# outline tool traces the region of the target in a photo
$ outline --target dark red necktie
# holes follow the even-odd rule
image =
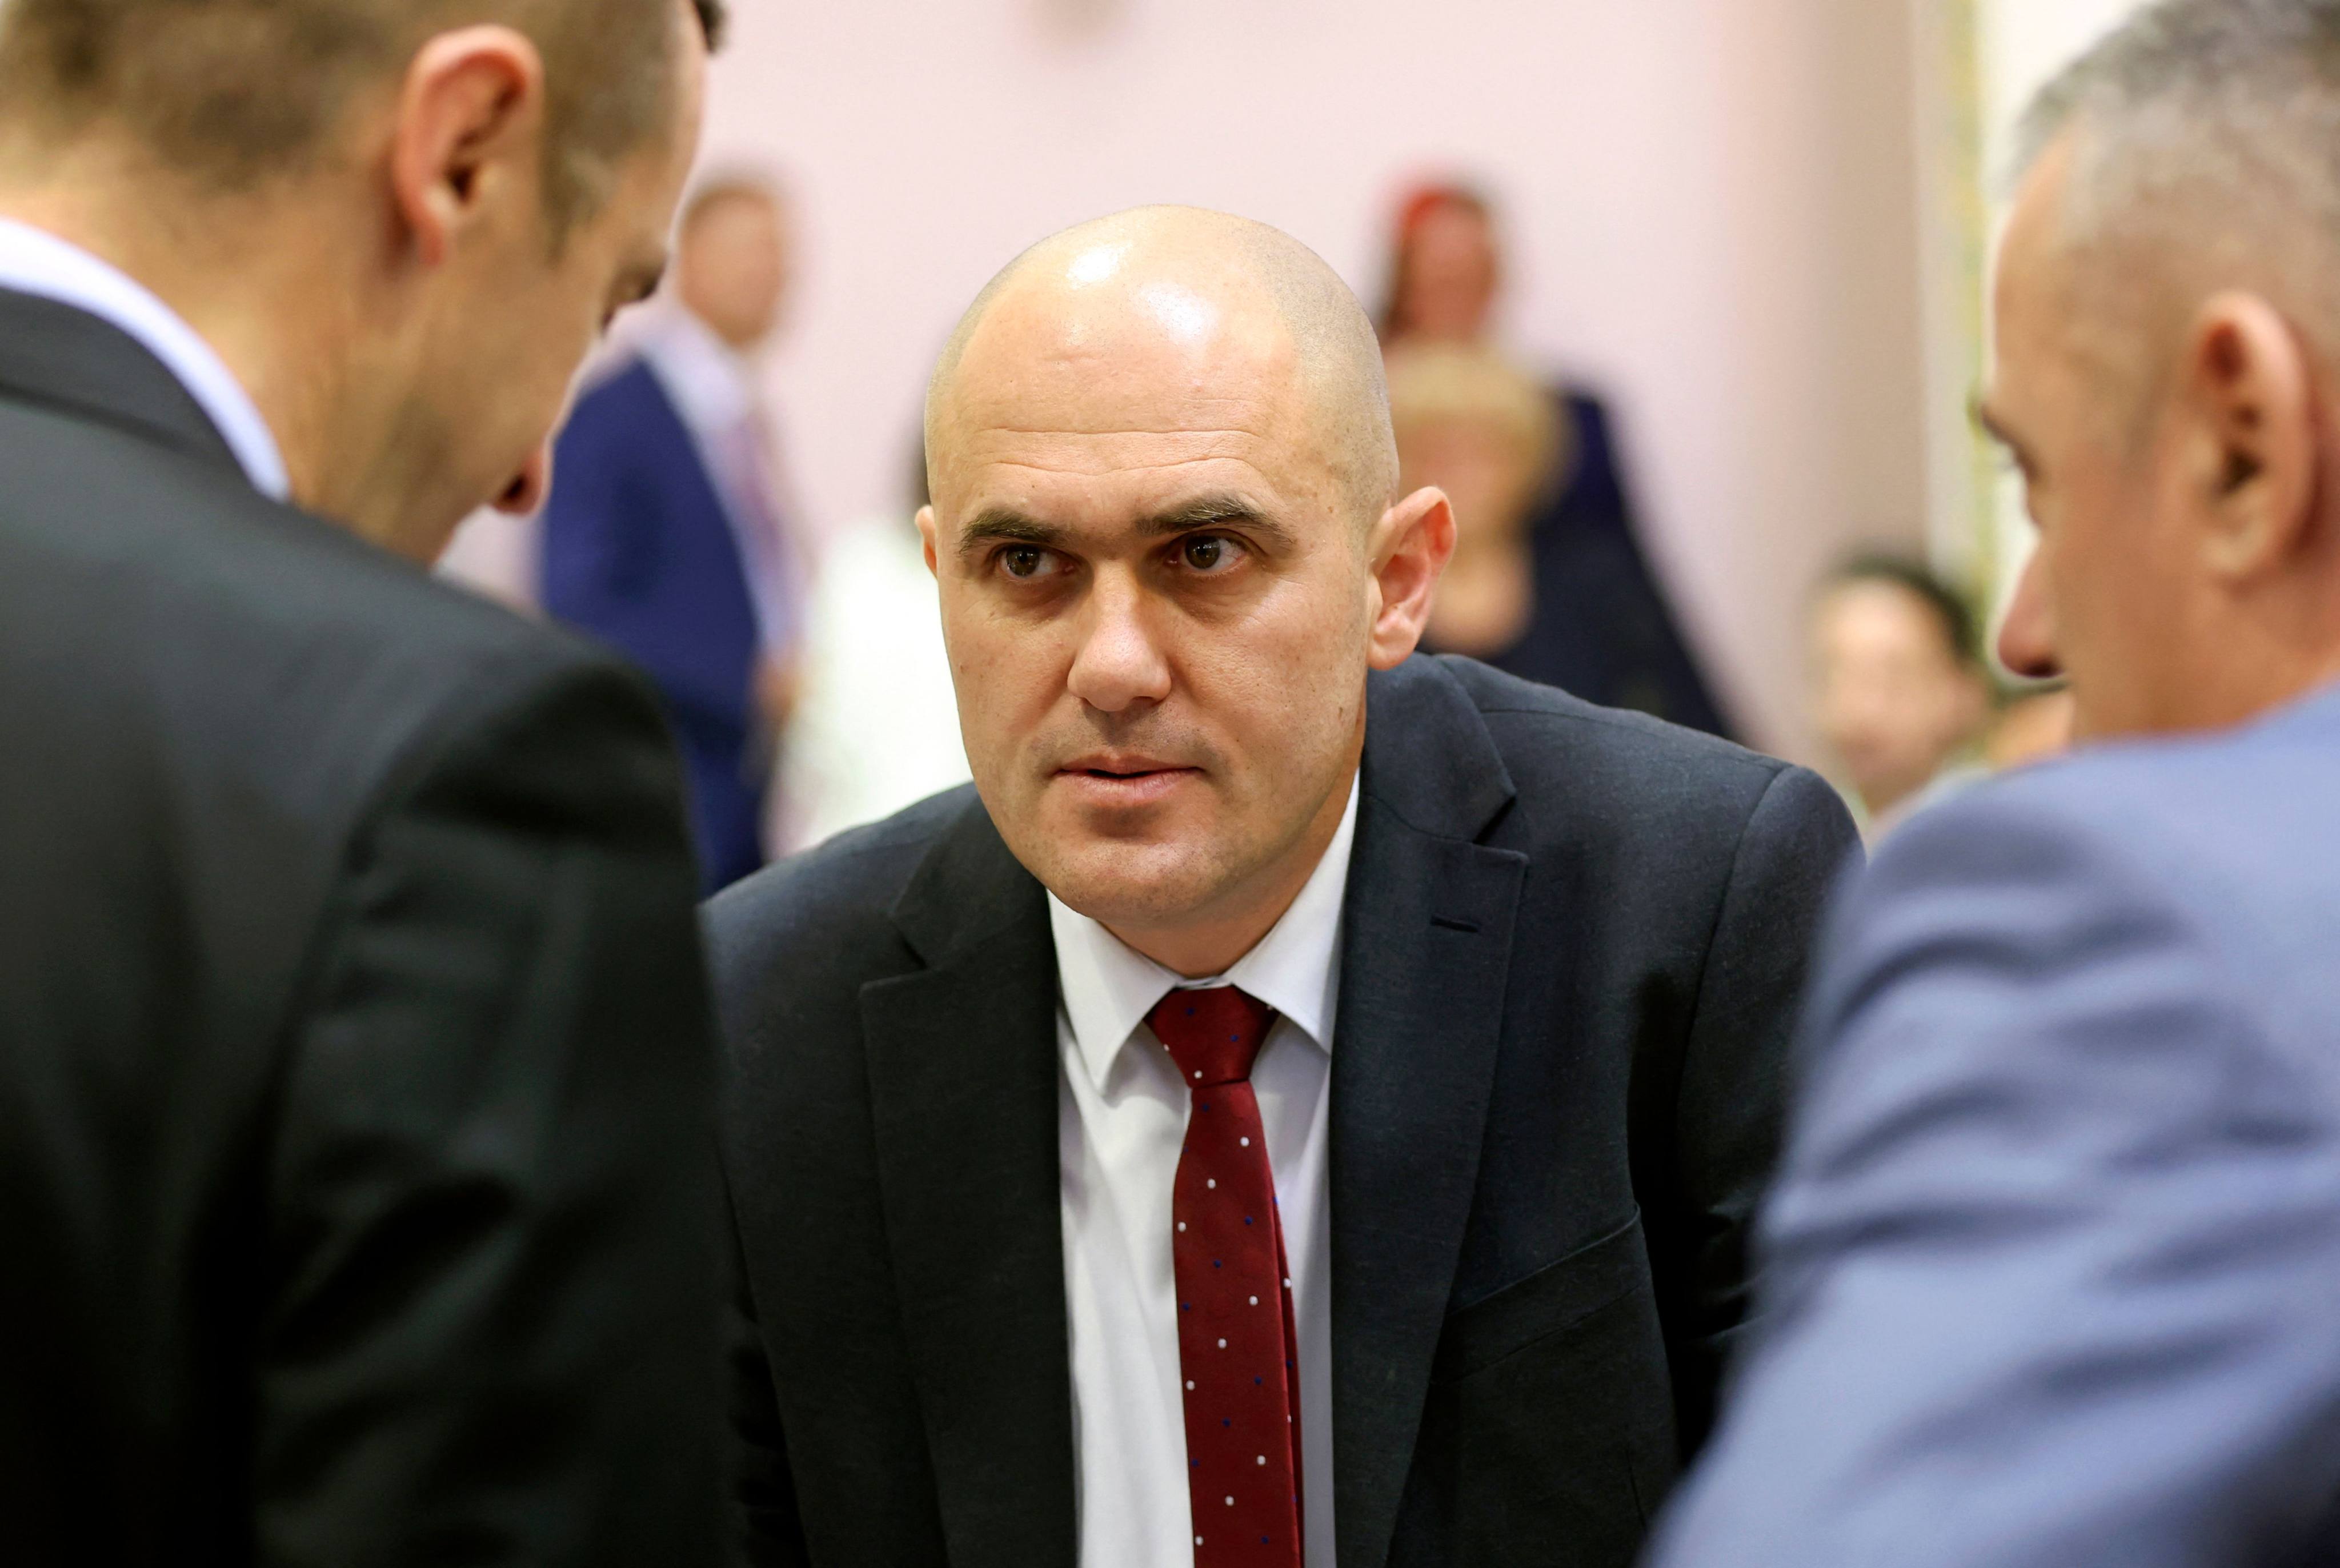
[[[1174,1256],[1196,1568],[1301,1568],[1301,1464],[1296,1335],[1289,1276],[1262,1118],[1248,1078],[1274,1015],[1265,1005],[1233,987],[1173,991],[1149,1015],[1149,1023],[1177,1065],[1193,1105],[1174,1186]]]

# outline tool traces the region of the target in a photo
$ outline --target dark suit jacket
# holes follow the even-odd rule
[[[620,650],[657,685],[683,748],[705,889],[715,891],[761,867],[762,783],[751,777],[752,679],[760,646],[760,629],[733,524],[692,436],[649,363],[639,359],[580,397],[559,440],[542,527],[540,599],[547,612]]]
[[[1460,660],[1419,658],[1372,681],[1360,814],[1345,908],[1330,1146],[1337,1543],[1342,1564],[1626,1564],[1683,1457],[1709,1429],[1720,1364],[1747,1308],[1746,1225],[1775,1156],[1782,1057],[1819,904],[1855,840],[1837,799],[1813,775],[1638,716],[1607,711]],[[1073,1441],[1058,1186],[1057,984],[1042,887],[1012,858],[973,793],[962,789],[763,874],[712,906],[719,997],[731,1047],[724,1146],[746,1275],[734,1416],[744,1436],[743,1512],[761,1562],[1063,1568],[1076,1557]]]
[[[63,306],[0,292],[0,1561],[14,1564],[706,1563],[719,1553],[721,1392],[710,1120],[715,1059],[675,766],[649,692],[612,664],[253,492],[205,416],[160,363],[111,326]]]

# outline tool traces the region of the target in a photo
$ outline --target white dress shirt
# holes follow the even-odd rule
[[[1250,1077],[1264,1123],[1292,1279],[1299,1351],[1305,1554],[1308,1568],[1334,1568],[1328,1113],[1343,910],[1358,804],[1355,781],[1334,839],[1293,905],[1266,936],[1223,976],[1191,983],[1128,948],[1096,922],[1048,899],[1060,980],[1060,1182],[1071,1342],[1080,1550],[1084,1568],[1192,1568],[1194,1551],[1172,1246],[1172,1190],[1190,1108],[1190,1092],[1144,1018],[1172,988],[1234,985],[1278,1012]]]
[[[280,502],[289,497],[289,481],[278,442],[248,394],[213,347],[165,303],[131,277],[90,253],[43,230],[0,217],[0,287],[69,305],[105,321],[135,340],[164,365],[211,420],[255,489]]]

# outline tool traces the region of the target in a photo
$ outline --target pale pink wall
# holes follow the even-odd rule
[[[1512,335],[1528,358],[1601,384],[1621,412],[1654,551],[1720,682],[1760,741],[1802,752],[1797,608],[1810,575],[1851,536],[1918,538],[1924,498],[1909,41],[1902,5],[1883,0],[743,0],[732,48],[717,68],[709,158],[776,164],[798,195],[807,257],[795,327],[772,372],[802,494],[825,526],[896,506],[928,359],[973,292],[1023,244],[1076,220],[1143,202],[1196,202],[1274,222],[1314,246],[1366,293],[1379,288],[1381,227],[1391,192],[1413,172],[1452,167],[1479,175],[1507,203],[1515,248]]]

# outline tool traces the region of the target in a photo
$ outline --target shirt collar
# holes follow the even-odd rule
[[[640,351],[688,425],[703,435],[728,432],[753,416],[756,407],[754,376],[749,361],[723,341],[693,313],[678,303],[666,308],[640,339]]]
[[[255,489],[279,502],[288,500],[290,485],[280,447],[255,404],[214,349],[164,302],[130,276],[79,246],[24,223],[0,217],[0,287],[72,306],[102,319],[132,337],[164,365],[212,422]]]
[[[1274,1009],[1319,1049],[1330,1054],[1337,1007],[1342,918],[1359,800],[1359,783],[1353,779],[1348,801],[1335,836],[1297,898],[1270,932],[1222,976],[1190,982],[1127,947],[1099,923],[1047,896],[1061,993],[1077,1047],[1094,1083],[1102,1088],[1128,1042],[1155,1006],[1172,989],[1234,985]]]

